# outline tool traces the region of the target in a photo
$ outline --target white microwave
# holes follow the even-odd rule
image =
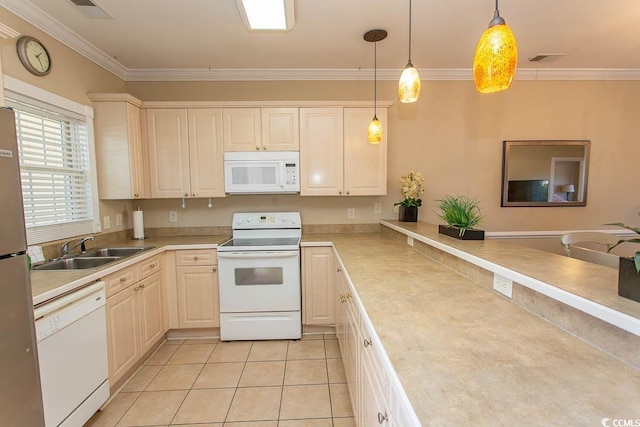
[[[274,152],[224,152],[224,161],[225,192],[232,194],[289,193],[296,193],[300,191],[299,176],[299,152]]]

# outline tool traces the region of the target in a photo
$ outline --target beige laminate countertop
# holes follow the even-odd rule
[[[69,292],[101,278],[126,266],[131,265],[168,249],[204,249],[215,248],[231,236],[225,235],[210,235],[208,236],[166,237],[149,238],[142,240],[129,240],[111,243],[108,247],[154,247],[152,249],[107,265],[96,268],[77,270],[32,270],[30,275],[33,299],[35,305]]]
[[[332,241],[416,413],[423,425],[562,425],[591,426],[601,425],[601,419],[640,419],[640,372],[513,303],[494,292],[475,283],[399,241],[379,233],[303,235],[303,245]],[[487,256],[491,251],[492,241],[470,242]],[[432,232],[431,227],[418,225],[420,232]],[[531,255],[525,250],[519,257]],[[575,260],[567,260],[570,267]]]

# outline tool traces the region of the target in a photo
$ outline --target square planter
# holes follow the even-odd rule
[[[418,207],[412,206],[414,207],[410,207],[400,206],[399,213],[399,221],[404,222],[417,222],[418,214]]]
[[[461,238],[459,234],[459,229],[454,227],[450,227],[443,225],[439,225],[439,233],[461,240],[484,240],[484,230],[468,229]]]
[[[618,294],[621,296],[635,301],[640,302],[640,273],[637,272],[633,259],[622,257],[620,259],[619,271]]]

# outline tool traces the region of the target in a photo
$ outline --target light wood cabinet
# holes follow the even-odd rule
[[[354,416],[356,417],[356,425],[363,425],[358,422],[359,400],[359,356],[360,350],[357,344],[359,333],[359,312],[355,306],[353,294],[347,282],[343,271],[340,267],[336,267],[335,271],[336,297],[334,299],[336,307],[336,333],[341,353]]]
[[[304,247],[302,250],[302,280],[303,302],[303,323],[306,325],[335,325],[334,304],[334,280],[335,270],[334,263],[335,255],[332,247]]]
[[[163,316],[164,309],[163,288],[163,282],[160,270],[160,256],[157,256],[157,268],[152,268],[150,274],[141,280],[136,279],[141,271],[148,271],[148,266],[155,262],[142,261],[136,265],[124,269],[103,278],[107,285],[106,316],[107,322],[109,380],[111,385],[115,384],[159,341],[164,337],[165,331]]]
[[[176,252],[176,280],[178,311],[178,328],[200,328],[219,327],[219,301],[217,259],[215,250],[185,250]]]
[[[339,196],[386,195],[387,159],[386,136],[380,144],[372,145],[367,142],[367,127],[373,116],[373,109],[367,108],[300,108],[300,132],[301,196]],[[377,114],[387,135],[387,108],[379,108]]]
[[[141,101],[127,94],[105,94],[93,93],[88,95],[93,102],[94,116],[94,127],[97,175],[100,199],[131,199],[146,198],[150,195],[146,156],[143,147],[141,137],[141,122],[140,111]]]
[[[223,157],[222,144],[222,110],[215,108],[201,109],[143,109],[142,119],[145,139],[148,143],[151,197],[156,198],[207,197],[224,197]]]
[[[299,151],[299,121],[297,108],[224,108],[223,112],[224,130],[224,150],[229,152],[238,151]]]

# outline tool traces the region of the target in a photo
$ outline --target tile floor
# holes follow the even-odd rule
[[[158,426],[241,427],[340,427],[355,426],[339,348],[334,334],[305,336],[301,341],[220,342],[216,340],[167,341],[145,363],[103,410],[97,413],[86,425],[91,427]]]

